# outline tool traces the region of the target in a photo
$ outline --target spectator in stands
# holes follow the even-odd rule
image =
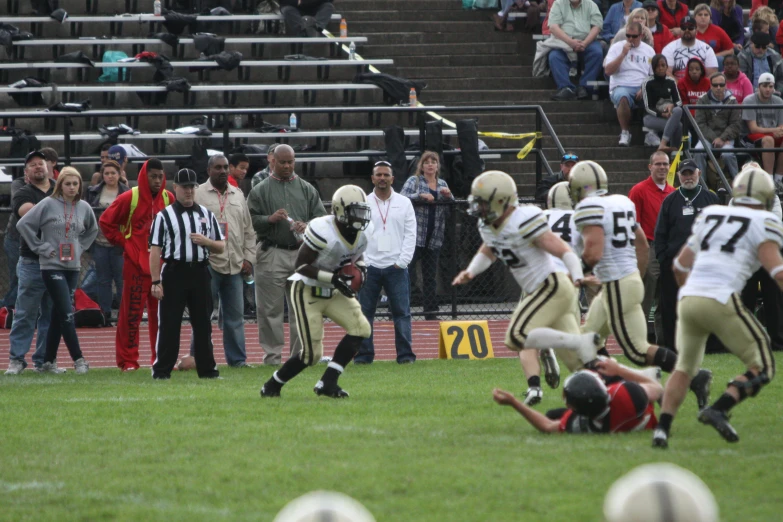
[[[756,94],[744,98],[743,105],[770,105],[770,109],[742,109],[742,116],[748,132],[746,139],[757,147],[766,148],[774,148],[783,146],[783,100],[774,94],[775,79],[771,73],[762,73],[759,79],[759,85]],[[774,175],[774,181],[777,183],[783,180],[783,153],[778,153],[777,158],[775,152],[761,152],[763,170]]]
[[[652,47],[654,46],[654,36],[650,29],[647,25],[648,21],[647,11],[641,7],[633,10],[624,27],[620,29],[612,40],[610,46],[616,43],[626,41],[626,33],[629,25],[635,22],[641,24],[642,28],[642,36],[641,41]],[[654,3],[654,0],[648,0],[651,1]]]
[[[149,336],[151,349],[151,362],[155,362],[158,327],[158,300],[151,294],[152,284],[149,262],[149,234],[154,216],[175,200],[174,194],[165,189],[166,179],[162,162],[156,158],[150,158],[141,167],[138,177],[138,186],[118,196],[101,216],[99,222],[101,230],[110,243],[123,248],[123,291],[117,324],[116,345],[116,364],[123,372],[136,371],[139,367],[139,326],[146,305],[148,313]]]
[[[637,0],[622,0],[611,5],[604,18],[602,30],[599,38],[608,46],[618,32],[626,26],[626,22],[632,18],[632,11],[642,7],[642,3]]]
[[[92,258],[94,262],[97,275],[97,301],[104,315],[106,325],[111,325],[111,316],[113,296],[112,291],[112,281],[116,289],[117,296],[122,296],[123,290],[123,249],[119,246],[112,245],[103,233],[99,232],[91,249]],[[126,185],[119,182],[120,166],[114,160],[108,160],[101,167],[102,181],[97,185],[88,188],[86,195],[86,200],[92,208],[107,209],[119,195],[130,189]],[[97,212],[99,218],[102,211]]]
[[[556,0],[547,0],[547,8],[546,15],[542,23],[542,34],[548,36],[552,33],[549,28],[549,15],[551,12],[552,7],[555,1]]]
[[[596,39],[603,25],[603,20],[597,5],[593,1],[575,0],[556,0],[549,15],[549,25],[552,35],[569,46],[574,52],[584,60],[584,68],[577,88],[571,83],[569,73],[573,63],[566,51],[558,48],[552,49],[548,54],[548,63],[558,90],[552,98],[557,101],[580,100],[588,99],[590,95],[587,83],[596,80],[601,67],[603,52],[600,44]]]
[[[285,20],[286,34],[289,37],[297,37],[316,36],[327,27],[334,12],[334,8],[332,0],[282,0],[279,2],[281,13]],[[315,27],[312,27],[307,21],[302,18],[305,16],[314,17]]]
[[[50,177],[55,180],[59,177],[59,170],[57,169],[57,165],[59,158],[58,153],[52,148],[46,147],[39,150],[46,156],[46,163],[49,170]]]
[[[643,119],[644,127],[648,129],[645,139],[645,146],[659,147],[659,150],[670,151],[679,146],[682,136],[682,105],[675,80],[667,75],[668,63],[665,55],[660,54],[653,56],[652,65],[653,74],[642,85],[643,100],[646,113]],[[659,138],[657,133],[662,131],[664,138]]]
[[[514,32],[514,25],[508,21],[508,15],[514,5],[522,9],[526,4],[521,0],[501,0],[500,4],[501,6],[501,10],[493,14],[492,17],[494,24],[496,30],[501,31]]]
[[[666,182],[669,169],[668,155],[661,151],[656,151],[651,155],[648,167],[650,174],[648,178],[632,187],[628,195],[629,199],[633,202],[636,208],[636,218],[644,233],[649,245],[647,269],[643,278],[644,286],[644,297],[642,303],[645,318],[649,317],[650,310],[657,301],[659,296],[658,281],[660,274],[660,267],[655,252],[655,227],[662,204],[665,198],[674,191],[673,187]],[[657,344],[662,345],[661,314],[660,307],[656,307],[655,318],[655,328],[657,340]]]
[[[663,49],[662,53],[666,58],[669,68],[667,72],[668,76],[673,76],[678,80],[685,76],[687,71],[687,64],[692,57],[699,57],[705,65],[707,74],[710,75],[718,70],[718,63],[714,52],[710,46],[706,43],[696,39],[697,26],[695,21],[691,16],[687,16],[680,22],[681,34],[680,38],[675,40],[670,43]]]
[[[715,149],[726,148],[734,148],[735,140],[739,138],[742,125],[740,110],[723,109],[727,106],[736,106],[738,101],[726,87],[726,76],[722,73],[715,73],[710,78],[710,90],[698,100],[697,105],[710,105],[712,110],[695,110],[695,120],[702,133]],[[716,158],[722,158],[728,175],[732,178],[738,173],[737,157],[734,153],[722,153],[714,151]],[[700,172],[707,176],[707,155],[703,153],[694,155]],[[703,144],[699,140],[693,149],[698,150],[703,148]]]
[[[717,195],[708,190],[703,190],[699,182],[700,171],[692,160],[683,160],[678,169],[679,189],[664,198],[655,227],[653,252],[660,268],[658,307],[660,311],[662,338],[657,339],[661,344],[675,348],[675,331],[678,285],[675,280],[672,268],[673,261],[690,235],[692,225],[699,212],[707,206],[718,203]],[[665,164],[668,171],[668,157],[661,155],[654,160]],[[709,111],[698,111],[698,114]]]
[[[676,0],[658,0],[659,16],[660,23],[667,27],[671,32],[674,37],[680,37],[682,34],[681,21],[689,15],[689,7],[685,4]]]
[[[278,144],[275,143],[269,146],[267,154],[267,167],[256,173],[253,177],[251,181],[252,186],[251,190],[256,187],[259,183],[268,177],[270,173],[274,171],[274,151]]]
[[[744,48],[745,38],[742,7],[736,4],[736,0],[712,0],[710,5],[711,19],[714,25],[723,29],[732,41],[735,49],[738,52]]]
[[[707,43],[713,50],[718,61],[718,69],[722,68],[723,57],[734,54],[734,45],[731,39],[725,31],[720,27],[712,23],[712,13],[709,6],[705,3],[697,5],[694,9],[694,13],[693,17],[696,23],[696,38],[701,41]]]
[[[647,27],[652,32],[654,41],[653,47],[657,55],[660,54],[665,46],[672,42],[675,38],[669,28],[661,23],[659,19],[660,12],[657,0],[645,0],[643,7],[647,14]]]
[[[121,171],[121,179],[124,178],[127,185],[127,176],[126,171],[128,163],[129,163],[127,150],[121,145],[113,145],[108,152],[108,159],[112,160],[116,162],[120,165]]]
[[[5,375],[17,375],[22,373],[27,365],[25,358],[37,328],[36,349],[32,357],[37,372],[43,367],[46,348],[45,344],[50,322],[52,303],[42,278],[38,255],[30,249],[24,238],[20,237],[19,261],[17,266],[18,290],[14,319],[9,337],[9,365]],[[39,151],[32,151],[25,158],[25,178],[30,182],[18,189],[12,200],[12,213],[18,220],[54,191],[54,181],[49,176],[49,172],[45,162],[45,156]]]
[[[252,265],[256,258],[255,235],[247,205],[243,194],[239,188],[230,185],[232,162],[248,164],[247,156],[234,154],[229,161],[223,154],[210,157],[208,165],[208,180],[197,188],[195,195],[195,202],[207,208],[217,218],[225,243],[223,252],[211,252],[209,258],[209,272],[211,276],[211,289],[214,303],[219,302],[222,315],[223,347],[228,365],[237,368],[250,367],[247,358],[244,326],[243,277],[253,273]],[[191,342],[191,355],[195,355],[195,343]]]
[[[9,274],[9,288],[2,301],[2,306],[6,308],[15,308],[18,290],[17,266],[20,255],[20,238],[16,226],[19,216],[12,212],[9,218],[3,244],[7,262],[7,267]],[[10,189],[10,196],[12,202],[16,192],[28,183],[26,175],[23,172],[23,175],[13,180]]]
[[[770,37],[770,42],[769,46],[775,50],[779,50],[776,40],[779,24],[779,22],[774,10],[766,6],[760,8],[751,16],[749,25],[751,29],[750,34],[757,32],[761,32],[768,33]]]
[[[109,160],[109,154],[108,152],[112,145],[109,143],[105,143],[101,146],[100,157],[100,165],[102,166],[105,162]],[[99,167],[99,170],[94,173],[91,178],[90,186],[95,186],[103,181],[103,177]]]
[[[273,172],[267,178],[252,189],[247,201],[249,211],[258,242],[257,246],[255,270],[260,276],[255,283],[259,342],[265,353],[264,365],[281,365],[284,339],[284,298],[288,303],[288,311],[292,310],[289,294],[290,285],[287,280],[296,270],[295,262],[303,234],[309,221],[326,214],[323,204],[315,187],[295,174],[295,151],[288,145],[279,143],[274,152]],[[289,321],[290,357],[299,354],[302,348],[296,321]],[[293,314],[289,314],[289,319],[293,319]]]
[[[641,41],[643,25],[637,22],[631,22],[626,32],[626,41],[613,44],[608,51],[604,64],[605,73],[610,79],[610,97],[617,111],[617,115],[621,130],[619,145],[624,146],[630,146],[631,138],[630,128],[632,117],[632,109],[641,104],[642,97],[641,86],[645,80],[651,73],[650,63],[655,53],[651,46]]]
[[[46,373],[60,373],[55,362],[61,338],[65,343],[72,358],[77,375],[87,373],[89,366],[81,351],[75,327],[73,297],[78,281],[82,253],[90,247],[98,233],[98,225],[90,205],[81,200],[82,190],[82,176],[74,167],[66,167],[58,178],[52,194],[37,204],[19,220],[17,226],[20,234],[33,252],[38,255],[42,279],[53,304],[46,339],[46,350],[41,372]]]
[[[736,56],[731,56],[724,57],[724,70],[723,72],[727,82],[726,89],[733,94],[739,104],[742,104],[744,99],[748,96],[752,95],[754,91],[752,84],[746,75],[739,70],[739,61]]]
[[[688,61],[687,74],[679,80],[677,86],[680,99],[683,105],[695,105],[701,97],[705,95],[710,89],[710,82],[707,76],[703,62],[697,57],[693,57]],[[691,108],[691,114],[695,114],[695,110]]]
[[[535,198],[538,203],[547,204],[547,197],[550,189],[557,183],[569,180],[570,171],[579,160],[578,155],[573,152],[569,151],[562,156],[560,164],[560,171],[556,174],[549,176],[543,178],[536,189]]]
[[[738,57],[739,61],[739,70],[745,74],[751,82],[755,90],[759,88],[759,79],[761,75],[767,73],[772,74],[775,81],[774,87],[775,91],[779,93],[783,91],[783,59],[780,54],[768,47],[771,40],[769,34],[761,32],[756,32],[751,37],[751,42],[749,47],[739,53]]]
[[[415,209],[417,224],[416,247],[410,268],[411,288],[416,282],[415,266],[418,261],[421,265],[425,320],[437,320],[438,305],[437,294],[437,269],[439,256],[445,233],[445,225],[450,209],[444,204],[433,205],[433,203],[453,200],[454,198],[445,180],[440,177],[440,164],[438,155],[431,151],[425,151],[419,160],[415,174],[405,182],[401,194],[409,198],[416,204]],[[561,3],[568,0],[556,0]]]

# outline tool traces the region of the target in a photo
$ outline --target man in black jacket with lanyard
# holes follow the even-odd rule
[[[700,211],[707,206],[719,203],[717,196],[699,184],[700,172],[694,160],[684,160],[677,171],[681,187],[664,198],[657,220],[654,244],[656,257],[660,265],[660,274],[659,278],[660,292],[658,305],[661,309],[661,320],[664,339],[659,339],[660,344],[674,348],[678,286],[674,278],[672,263],[691,233],[692,224]]]
[[[156,352],[157,356],[153,366],[153,379],[169,379],[179,353],[181,323],[185,305],[188,306],[193,333],[194,355],[199,378],[215,378],[219,376],[213,354],[210,316],[213,308],[208,260],[210,252],[222,253],[225,245],[223,236],[214,214],[201,205],[195,204],[194,195],[198,184],[196,172],[189,169],[181,169],[175,176],[175,193],[177,201],[160,212],[155,217],[150,235],[150,270],[152,281],[151,294],[159,300],[158,313],[159,326]]]

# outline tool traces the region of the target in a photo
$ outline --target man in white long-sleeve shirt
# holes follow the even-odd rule
[[[408,266],[415,252],[417,228],[415,213],[410,199],[396,193],[391,187],[394,180],[391,164],[385,161],[380,161],[375,164],[371,178],[375,189],[366,197],[371,209],[374,232],[364,256],[368,268],[365,283],[359,294],[362,311],[372,326],[381,289],[385,290],[394,322],[397,362],[401,364],[414,362],[416,358],[411,345],[412,340],[410,306],[410,288],[408,276]],[[354,360],[356,364],[371,364],[374,358],[373,336],[371,335],[362,345]]]

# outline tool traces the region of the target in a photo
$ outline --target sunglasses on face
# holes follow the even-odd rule
[[[693,31],[697,28],[696,27],[695,25],[685,25],[687,26],[683,26],[680,28],[684,31]]]
[[[726,85],[726,83],[711,83],[712,87],[720,88],[724,88]]]
[[[635,39],[640,37],[640,34],[627,34],[626,32],[626,37],[631,39]]]
[[[576,162],[579,161],[579,157],[573,154],[567,154],[562,157],[561,163],[572,161]]]
[[[657,11],[657,7],[648,6],[650,7],[645,7],[645,10],[648,11]]]

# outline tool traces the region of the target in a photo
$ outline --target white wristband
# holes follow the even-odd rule
[[[317,276],[317,280],[324,283],[332,283],[333,273],[327,271],[321,270],[319,270]]]
[[[781,272],[783,272],[783,264],[781,264],[772,269],[769,273],[772,278],[774,279],[777,274]]]
[[[480,274],[487,270],[492,264],[492,260],[482,252],[480,250],[474,257],[469,265],[466,270],[470,273],[473,278]]]
[[[584,275],[581,264],[581,260],[579,258],[574,252],[570,250],[564,254],[561,259],[568,269],[570,274],[573,281],[578,281],[584,279]]]
[[[674,268],[681,272],[685,273],[689,273],[692,269],[684,267],[679,261],[679,258],[675,258],[673,262],[673,264]]]

